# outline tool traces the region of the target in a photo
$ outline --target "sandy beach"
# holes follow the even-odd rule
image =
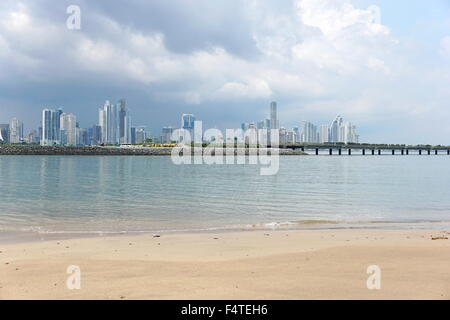
[[[104,237],[0,245],[0,299],[450,299],[450,243],[448,230],[278,230],[274,231],[254,231],[219,233],[173,234]],[[366,283],[368,276],[367,267],[375,264],[381,268],[381,290],[368,290]],[[65,282],[69,276],[66,272],[69,265],[79,266],[81,271],[81,290],[69,290]]]

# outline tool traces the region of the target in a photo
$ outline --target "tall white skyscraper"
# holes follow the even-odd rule
[[[341,116],[339,114],[333,121],[330,126],[330,132],[329,136],[330,136],[329,142],[342,142],[341,133],[341,129],[340,129],[343,123],[343,120]]]
[[[76,116],[73,114],[62,113],[60,117],[60,128],[64,133],[65,137],[64,141],[66,145],[74,146],[78,144],[77,135],[77,125]]]
[[[321,125],[319,131],[319,142],[322,143],[328,143],[329,141],[329,131],[330,133],[329,126],[327,125]]]
[[[301,140],[302,142],[313,143],[318,142],[318,137],[317,126],[309,122],[305,121],[303,121],[302,126],[302,136]]]
[[[119,124],[119,117],[118,106],[111,103],[107,100],[104,105],[99,111],[99,124],[102,129],[102,143],[106,144],[115,145],[119,144],[120,140]]]
[[[61,109],[55,110],[47,109],[42,110],[42,126],[41,145],[45,146],[60,145],[60,117],[62,113],[63,113]]]
[[[10,143],[20,143],[24,141],[24,130],[23,123],[16,118],[12,118],[9,128],[9,139]]]
[[[356,126],[353,125],[349,122],[344,122],[342,116],[337,116],[330,125],[329,130],[329,141],[334,143],[338,142],[345,143],[359,143],[359,137],[356,130]]]

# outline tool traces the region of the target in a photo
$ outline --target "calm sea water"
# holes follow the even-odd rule
[[[169,157],[116,157],[0,156],[0,232],[28,231],[41,233],[144,232],[167,230],[193,230],[290,226],[315,226],[313,222],[329,221],[341,226],[365,225],[375,222],[419,223],[432,224],[450,221],[450,156],[423,156],[341,157],[317,156],[281,157],[279,174],[274,176],[260,176],[258,166],[250,165],[174,165]]]

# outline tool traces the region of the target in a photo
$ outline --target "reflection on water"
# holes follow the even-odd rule
[[[276,176],[260,176],[258,167],[241,165],[173,165],[169,157],[87,157],[65,156],[0,156],[0,163],[0,229],[5,230],[36,230],[57,232],[80,231],[143,231],[167,229],[197,229],[279,223],[302,223],[310,221],[349,222],[396,221],[402,222],[419,221],[450,220],[450,192],[448,186],[450,175],[449,158],[445,156],[421,157],[417,156],[401,157],[281,157],[280,170]]]

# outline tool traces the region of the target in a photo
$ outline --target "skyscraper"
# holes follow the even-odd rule
[[[0,124],[0,142],[7,143],[9,143],[9,124]]]
[[[189,132],[191,141],[194,141],[194,134],[195,122],[195,118],[193,114],[183,114],[181,120],[181,128],[184,129]],[[186,138],[184,137],[183,137],[179,140],[186,141]]]
[[[20,143],[24,141],[24,130],[23,123],[16,118],[12,118],[9,129],[10,130],[9,137],[10,143],[16,143],[16,144]]]
[[[339,114],[333,121],[330,126],[330,137],[329,142],[342,142],[341,133],[341,128],[343,121],[342,117]]]
[[[328,143],[329,141],[329,126],[327,125],[322,125],[320,126],[319,135],[319,142],[322,143]]]
[[[107,100],[104,105],[99,111],[99,124],[102,128],[102,143],[106,144],[115,145],[119,144],[120,135],[119,128],[119,117],[118,106],[111,103]]]
[[[60,145],[60,117],[62,113],[63,113],[61,109],[55,110],[48,109],[44,109],[42,113],[42,126],[41,145],[47,146],[56,145]]]
[[[64,143],[61,140],[61,144],[65,144],[67,145],[74,146],[78,144],[77,141],[77,127],[76,116],[73,114],[62,113],[60,117],[60,127],[61,131],[63,131],[65,136]]]
[[[136,132],[135,135],[136,135],[135,139],[136,144],[143,144],[145,143],[146,135],[146,127],[144,126],[140,126],[135,128]]]
[[[161,142],[164,144],[170,144],[172,140],[172,135],[175,129],[175,128],[168,126],[170,127],[164,127],[162,130],[162,135]]]
[[[193,130],[194,128],[195,118],[193,114],[183,114],[181,120],[181,128],[188,130]]]
[[[309,122],[305,121],[303,121],[302,126],[302,142],[313,143],[317,142],[318,140],[317,126]]]
[[[123,99],[119,101],[119,142],[122,144],[131,144],[131,118],[129,110],[127,108],[126,101]]]
[[[91,129],[89,136],[90,144],[93,145],[98,145],[102,143],[101,136],[102,138],[102,127],[99,125],[94,125]]]
[[[273,129],[279,129],[279,124],[277,116],[277,102],[271,102],[270,107],[270,128]]]

